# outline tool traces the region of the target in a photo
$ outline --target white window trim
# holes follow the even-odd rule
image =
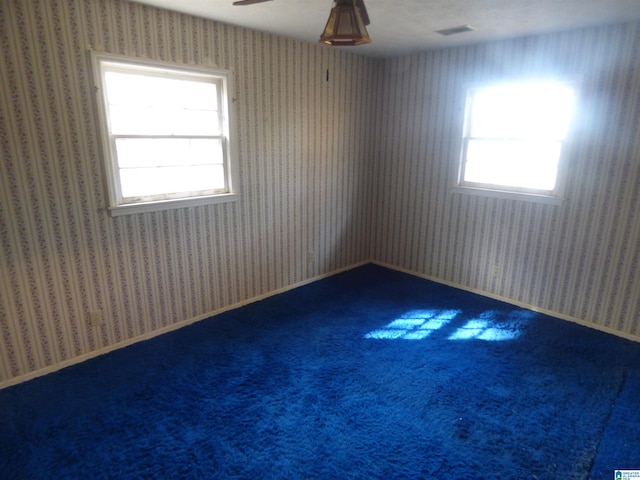
[[[93,69],[98,121],[101,139],[103,160],[106,173],[109,198],[108,210],[111,216],[116,216],[184,208],[212,204],[217,204],[237,201],[240,197],[238,186],[239,177],[235,141],[235,115],[232,107],[233,75],[231,71],[220,69],[139,58],[122,55],[90,51],[91,62]],[[165,70],[172,73],[184,71],[220,77],[222,89],[221,96],[222,108],[225,113],[223,133],[226,140],[223,144],[226,160],[227,192],[215,194],[154,201],[145,201],[134,203],[121,203],[120,187],[116,165],[112,157],[112,149],[107,121],[107,114],[103,90],[104,80],[101,65],[103,61]]]
[[[556,185],[553,191],[520,191],[515,187],[507,187],[502,188],[491,184],[484,185],[474,184],[465,184],[461,177],[463,173],[463,163],[465,159],[464,138],[468,120],[468,92],[473,89],[484,88],[504,84],[519,83],[523,84],[530,83],[564,83],[572,86],[576,94],[576,110],[579,105],[579,81],[575,79],[541,78],[534,78],[520,79],[516,78],[509,81],[498,81],[479,84],[467,85],[464,91],[465,98],[464,115],[458,149],[458,161],[454,163],[455,173],[454,171],[455,184],[451,187],[450,192],[458,194],[533,202],[541,204],[560,206],[567,200],[564,194],[565,180],[568,168],[566,160],[574,130],[574,125],[570,125],[566,138],[564,139],[556,179]],[[574,124],[578,114],[574,112]]]
[[[550,205],[562,205],[566,198],[556,195],[550,195],[530,193],[512,191],[496,189],[475,187],[460,185],[455,185],[451,190],[452,193],[464,194],[468,195],[506,199],[532,202]]]

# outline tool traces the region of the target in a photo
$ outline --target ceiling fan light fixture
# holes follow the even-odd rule
[[[365,9],[363,13],[355,0],[334,0],[330,15],[324,30],[320,37],[320,42],[332,46],[353,46],[371,43],[371,40],[365,26],[368,22],[368,16]],[[360,0],[358,3],[364,8],[364,3]]]

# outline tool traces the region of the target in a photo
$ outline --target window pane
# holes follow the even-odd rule
[[[222,191],[225,187],[224,165],[204,165],[200,166],[181,167],[133,168],[120,170],[120,178],[123,197],[146,197],[150,196],[183,193],[189,192],[195,194],[201,192]]]
[[[223,164],[222,140],[216,139],[135,138],[117,138],[116,146],[119,168],[134,168],[164,166],[181,166],[211,164]]]
[[[139,74],[127,74],[116,72],[106,72],[107,91],[110,127],[112,134],[167,135],[218,135],[220,131],[216,84],[182,79],[165,78]]]
[[[151,75],[146,75],[142,73],[126,73],[110,71],[105,71],[108,104],[133,105],[151,105],[178,108],[213,110],[218,110],[217,97],[217,84],[212,80],[206,80],[200,81],[183,78],[170,78]]]
[[[465,182],[516,187],[550,191],[554,190],[561,147],[561,142],[545,141],[536,142],[530,141],[513,141],[469,140],[468,144],[464,177]]]
[[[201,110],[188,110],[172,109],[150,106],[135,106],[111,105],[109,109],[111,133],[116,135],[220,135],[218,112]]]
[[[574,102],[574,94],[573,89],[566,85],[556,84],[504,86],[479,90],[474,92],[471,105],[472,111],[469,128],[469,133],[471,137],[498,138],[531,138],[562,139],[566,137]]]
[[[165,209],[165,203],[153,203],[159,200],[176,200],[205,195],[231,194],[232,178],[236,171],[230,160],[228,117],[231,72],[227,71],[165,62],[137,59],[120,55],[93,53],[92,57],[102,99],[100,113],[101,129],[105,136],[107,171],[112,174],[109,184],[110,206],[114,215]],[[183,204],[166,205],[167,208],[178,208],[182,205],[206,203],[203,199]],[[221,197],[211,202],[225,201]]]

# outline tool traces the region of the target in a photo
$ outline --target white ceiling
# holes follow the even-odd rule
[[[367,28],[373,42],[368,45],[353,47],[325,47],[330,48],[346,48],[358,54],[380,57],[399,55],[435,48],[541,33],[622,22],[640,20],[640,0],[364,0],[372,23]],[[136,0],[137,2],[207,18],[222,22],[309,42],[317,42],[328,17],[333,0],[275,0],[247,6],[232,6],[232,0]],[[477,30],[444,38],[434,31],[462,25],[470,25]]]

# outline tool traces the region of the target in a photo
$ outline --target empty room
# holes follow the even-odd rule
[[[0,479],[362,479],[640,479],[640,63],[640,2],[633,0],[451,1],[315,0],[1,0],[0,5]]]

